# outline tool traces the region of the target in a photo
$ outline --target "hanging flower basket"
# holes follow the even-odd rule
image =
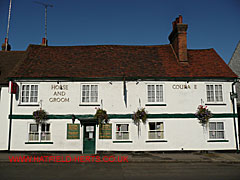
[[[145,108],[140,108],[142,109],[138,109],[136,113],[135,111],[134,113],[132,117],[132,118],[134,122],[134,124],[139,125],[139,123],[142,121],[145,125],[147,118],[147,111],[146,113]]]
[[[33,112],[33,116],[34,120],[38,123],[43,123],[48,119],[47,112],[44,110],[40,108],[40,110],[37,110]]]
[[[94,118],[95,118],[98,120],[98,124],[104,124],[108,123],[109,119],[108,118],[107,111],[100,108],[98,108],[95,115],[94,114]]]
[[[199,105],[196,114],[195,112],[195,116],[201,121],[199,123],[203,124],[201,125],[206,125],[211,117],[212,117],[212,115],[211,111],[207,109],[207,106],[203,107],[202,105]]]

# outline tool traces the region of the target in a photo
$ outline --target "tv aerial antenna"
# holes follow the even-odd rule
[[[45,39],[47,39],[47,8],[49,7],[53,7],[53,5],[40,2],[36,1],[33,2],[40,5],[41,5],[45,7]]]
[[[11,10],[12,4],[12,0],[10,0],[9,5],[9,11],[8,18],[7,31],[5,42],[5,51],[7,51],[8,43],[9,28],[10,24]]]

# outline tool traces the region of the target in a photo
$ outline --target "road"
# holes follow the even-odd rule
[[[194,180],[240,180],[240,164],[212,163],[0,163],[0,179],[3,180],[19,179],[50,180],[56,179],[59,180],[68,179],[73,180],[78,179],[106,179],[104,180],[111,179],[117,180],[124,179],[139,179],[137,180],[146,179],[158,179],[171,180],[175,179]]]

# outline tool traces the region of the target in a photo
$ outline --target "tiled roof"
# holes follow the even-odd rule
[[[66,47],[62,46],[57,47],[51,46],[30,45],[27,51],[26,58],[19,64],[11,75],[11,77],[36,78],[44,78],[48,77],[53,78],[65,77],[74,78],[94,78],[127,77],[158,77],[162,78],[177,77],[195,77],[220,78],[222,77],[233,78],[237,77],[215,51],[214,49],[194,50],[188,50],[188,59],[189,63],[185,64],[179,63],[176,57],[171,45],[147,46],[133,46],[111,45],[83,46],[70,46]]]
[[[23,59],[25,54],[25,51],[10,51],[4,52],[6,51],[0,51],[0,84],[7,84],[8,82],[8,77],[10,73],[13,69],[19,62],[19,61]]]

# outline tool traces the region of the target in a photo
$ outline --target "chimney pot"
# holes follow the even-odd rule
[[[42,44],[40,45],[44,46],[47,46],[47,39],[46,38],[42,38]]]
[[[11,49],[10,43],[9,45],[8,42],[8,38],[5,38],[5,41],[2,45],[2,51],[10,51]]]
[[[180,23],[184,22],[182,21],[182,17],[183,16],[179,15],[179,23]]]

